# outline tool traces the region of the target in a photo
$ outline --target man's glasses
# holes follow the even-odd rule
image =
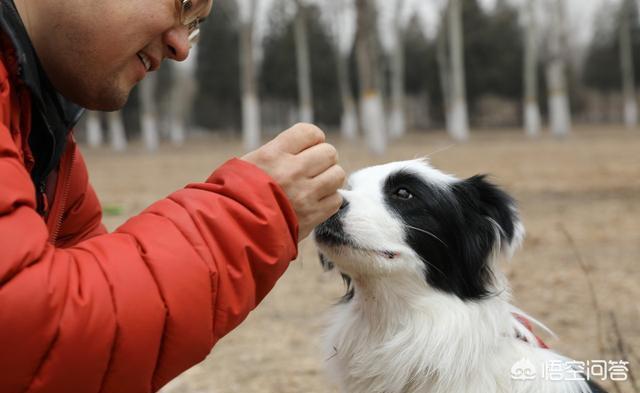
[[[188,38],[191,45],[195,44],[198,41],[200,33],[200,23],[205,19],[201,16],[206,9],[209,3],[207,0],[176,0],[176,4],[180,22],[184,26],[188,29]]]

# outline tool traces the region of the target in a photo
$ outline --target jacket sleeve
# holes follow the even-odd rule
[[[22,165],[6,128],[0,128],[0,384],[3,392],[153,392],[181,372],[204,359],[218,339],[238,325],[269,291],[297,253],[297,223],[295,214],[282,190],[263,172],[249,163],[235,159],[223,165],[204,183],[192,184],[157,202],[110,234],[98,235],[68,248],[56,248],[49,244],[46,227],[35,211],[34,190],[28,174]]]

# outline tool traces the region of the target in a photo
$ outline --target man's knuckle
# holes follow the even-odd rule
[[[326,143],[325,142],[324,146],[327,155],[331,162],[334,164],[338,162],[338,153],[335,147],[330,144]]]
[[[309,134],[314,140],[320,141],[324,141],[325,139],[325,133],[317,126],[313,124],[307,123],[299,123],[299,127]]]

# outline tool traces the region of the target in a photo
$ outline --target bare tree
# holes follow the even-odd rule
[[[148,151],[154,151],[158,149],[159,145],[158,114],[156,99],[157,78],[157,73],[149,73],[146,77],[140,84],[139,89],[139,96],[141,107],[140,116],[141,114],[141,130],[143,143]]]
[[[638,124],[638,111],[635,87],[635,80],[633,58],[631,34],[631,26],[630,15],[632,14],[633,0],[623,0],[620,12],[621,23],[620,24],[620,53],[624,102],[624,115],[625,125],[629,128],[635,128]]]
[[[171,62],[172,65],[173,75],[170,93],[170,100],[171,104],[169,109],[170,115],[169,125],[170,123],[169,137],[172,143],[176,145],[182,145],[186,138],[191,113],[197,86],[196,77],[197,56],[198,50],[196,45],[191,50],[188,58],[181,62]]]
[[[356,0],[357,18],[356,43],[356,53],[360,86],[360,100],[361,124],[369,149],[375,154],[383,154],[386,149],[385,119],[384,108],[380,84],[380,77],[381,73],[378,54],[377,19],[375,6],[371,0]]]
[[[567,92],[565,51],[566,47],[566,35],[565,28],[566,24],[565,5],[565,1],[554,0],[550,0],[549,9],[551,12],[549,31],[548,57],[546,67],[546,74],[549,106],[550,126],[552,135],[561,137],[569,134],[571,129],[571,117]]]
[[[450,86],[451,90],[450,103],[450,107],[447,124],[449,133],[455,140],[467,140],[469,131],[465,81],[464,54],[462,23],[462,11],[461,0],[449,0],[448,12],[449,41],[451,68],[451,79]]]
[[[398,138],[402,136],[406,133],[405,96],[405,89],[404,85],[405,73],[405,52],[403,39],[406,33],[406,21],[403,14],[407,4],[407,0],[396,0],[392,2],[391,33],[392,41],[390,53],[391,85],[391,111],[389,123],[389,135],[393,138]]]
[[[341,133],[342,137],[348,140],[355,140],[357,136],[358,121],[355,100],[351,88],[349,66],[349,58],[352,51],[355,38],[355,27],[356,17],[354,0],[333,0],[321,3],[323,19],[330,37],[336,62],[336,67],[339,90],[342,104],[341,127]]]
[[[122,117],[121,111],[116,111],[107,113],[107,118],[112,149],[119,152],[125,151],[127,147],[127,143],[125,129]]]
[[[307,23],[308,5],[302,0],[295,0],[296,6],[296,15],[294,19],[294,38],[296,50],[297,72],[299,100],[299,116],[301,121],[309,123],[313,122],[313,102],[312,93],[311,74],[310,57],[308,44]]]
[[[449,58],[447,44],[447,38],[448,38],[446,21],[447,21],[448,8],[445,9],[441,18],[442,25],[438,32],[436,44],[436,52],[438,67],[440,78],[439,78],[443,101],[444,111],[445,115],[446,129],[450,130],[451,98],[451,82]]]
[[[255,47],[255,36],[254,38],[257,12],[258,0],[237,0],[240,17],[240,53],[241,75],[243,144],[246,150],[253,150],[260,146],[260,107],[258,97],[257,66]]]
[[[538,136],[540,133],[541,120],[540,119],[540,111],[538,103],[538,80],[537,75],[538,53],[537,30],[537,0],[529,0],[525,2],[525,16],[526,30],[525,34],[524,89],[525,94],[524,99],[524,123],[526,134],[532,137]]]
[[[91,111],[87,111],[86,129],[87,143],[89,147],[93,148],[100,147],[103,142],[103,135],[101,121],[99,112]]]

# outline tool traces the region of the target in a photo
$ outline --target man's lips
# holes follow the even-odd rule
[[[151,71],[155,71],[159,66],[159,61],[153,57],[141,51],[137,53],[137,56],[144,66],[147,72]]]

